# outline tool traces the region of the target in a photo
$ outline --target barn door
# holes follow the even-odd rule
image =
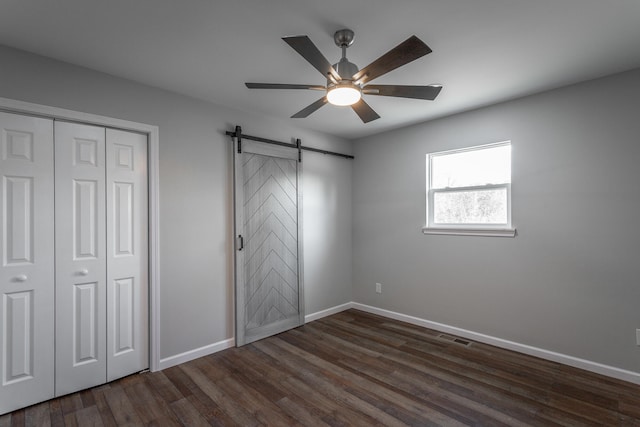
[[[52,214],[54,205],[52,120],[22,116],[0,112],[0,354],[0,414],[51,398],[54,393],[54,308],[52,303],[54,296],[54,219]]]
[[[301,168],[297,150],[264,144],[242,141],[240,154],[236,140],[235,155],[235,238],[236,296],[236,344],[240,346],[304,324],[304,306],[302,281],[301,204],[300,184]]]

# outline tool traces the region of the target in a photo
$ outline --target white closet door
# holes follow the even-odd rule
[[[55,389],[58,396],[106,382],[106,263],[105,182],[105,128],[61,122],[55,122],[55,137],[56,293],[56,374]]]
[[[107,169],[107,380],[110,381],[148,368],[148,286],[147,237],[148,233],[147,172],[147,139],[144,135],[116,130],[106,129]]]
[[[51,398],[54,393],[54,309],[52,302],[54,297],[53,139],[53,121],[0,112],[0,213],[1,217],[0,240],[0,414]]]

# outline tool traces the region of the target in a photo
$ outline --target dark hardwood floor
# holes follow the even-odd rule
[[[144,373],[37,405],[0,417],[0,426],[87,426],[144,425],[167,426],[348,425],[366,426],[443,425],[521,426],[640,425],[640,386],[475,342],[468,346],[438,337],[438,332],[353,310],[349,310],[308,324],[300,328],[239,348],[234,348],[156,373]]]

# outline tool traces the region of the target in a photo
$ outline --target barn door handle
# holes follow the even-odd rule
[[[238,251],[242,251],[244,247],[244,239],[242,235],[240,235],[238,236],[239,242],[239,247]]]

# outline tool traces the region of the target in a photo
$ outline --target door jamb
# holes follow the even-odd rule
[[[148,139],[148,172],[149,210],[148,214],[149,240],[149,365],[151,371],[160,370],[160,291],[159,244],[159,130],[158,126],[151,125],[71,110],[0,97],[0,111],[76,122],[114,128],[146,134]]]

